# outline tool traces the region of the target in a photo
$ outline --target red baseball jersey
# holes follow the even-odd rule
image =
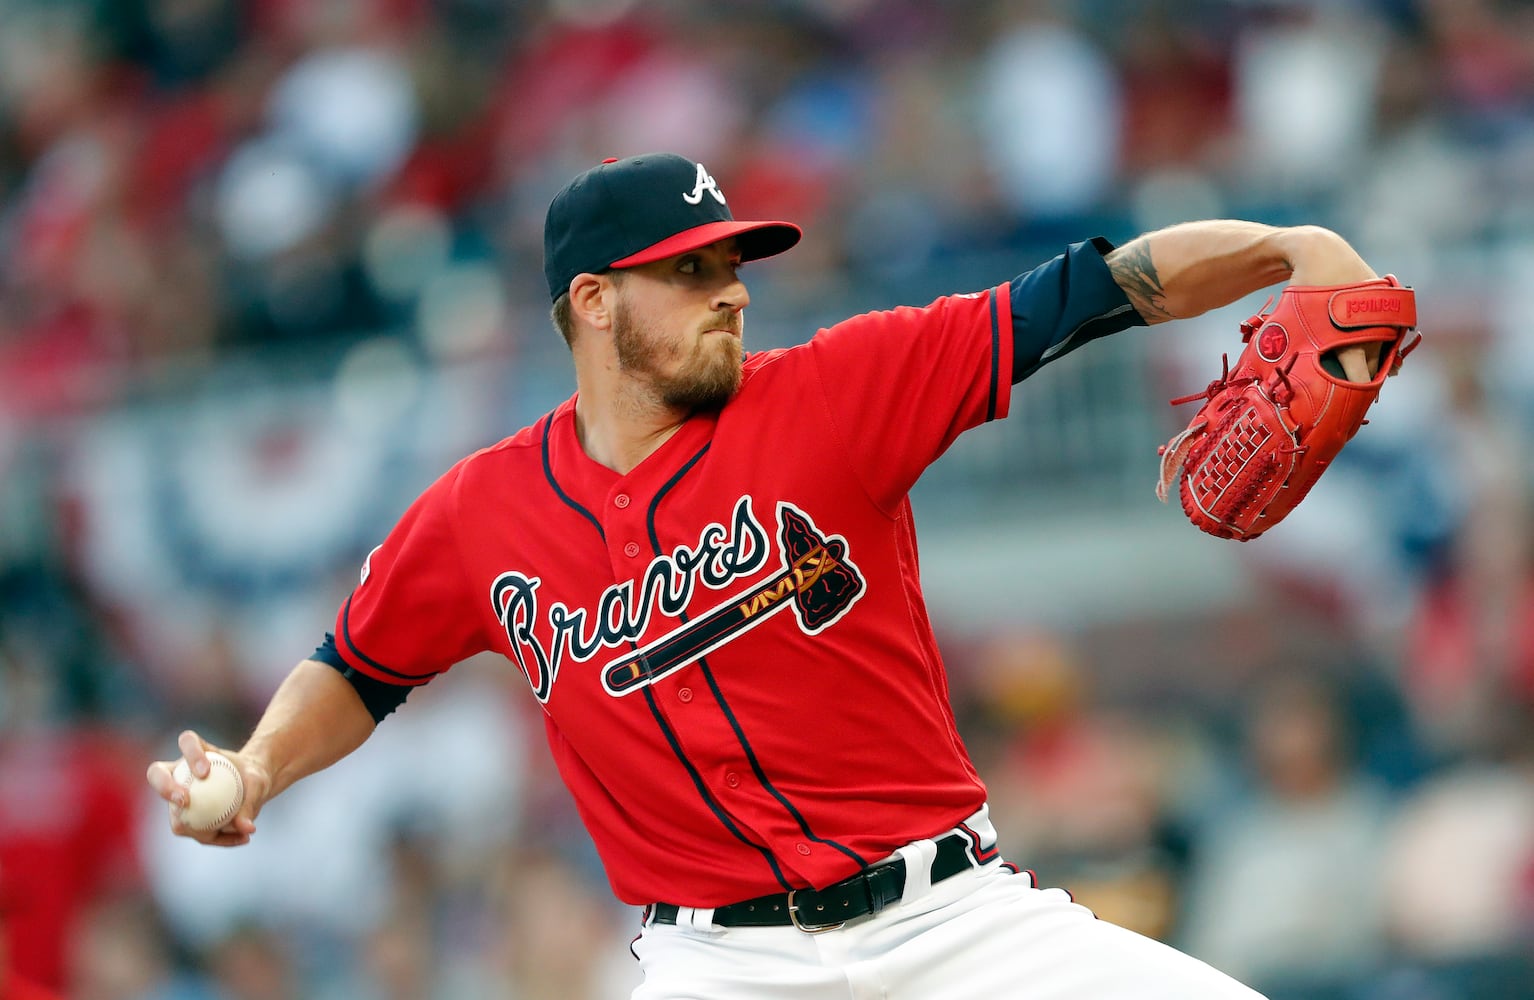
[[[361,583],[339,612],[335,644],[347,665],[384,683],[420,685],[476,651],[497,650],[522,671],[544,712],[548,741],[620,900],[706,907],[843,878],[909,842],[950,828],[983,805],[986,792],[956,732],[942,663],[923,602],[908,489],[962,431],[1006,414],[1014,371],[1013,305],[1026,278],[990,290],[852,318],[795,347],[747,356],[741,390],[719,413],[695,415],[631,473],[623,476],[587,458],[575,435],[573,398],[519,433],[458,463],[422,495],[368,560]],[[1065,344],[1086,325],[1057,315],[1034,339],[1039,355]],[[1099,286],[1108,279],[1099,255],[1087,247]],[[1122,313],[1125,301],[1109,280],[1109,310]]]

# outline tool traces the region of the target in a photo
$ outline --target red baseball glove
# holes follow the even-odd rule
[[[1223,374],[1203,392],[1171,401],[1173,406],[1199,399],[1207,400],[1187,428],[1159,450],[1162,457],[1157,494],[1164,501],[1176,481],[1184,512],[1196,527],[1213,535],[1245,541],[1258,537],[1295,508],[1363,422],[1384,381],[1422,338],[1403,343],[1416,324],[1415,293],[1392,276],[1346,285],[1285,288],[1272,311],[1254,316],[1240,326],[1245,347],[1233,370],[1225,357]],[[1349,346],[1379,344],[1377,368],[1365,382],[1348,379],[1339,352]]]

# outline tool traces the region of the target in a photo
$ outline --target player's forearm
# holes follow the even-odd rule
[[[1110,272],[1149,324],[1195,316],[1226,305],[1257,290],[1287,279],[1302,285],[1340,284],[1374,278],[1375,272],[1341,236],[1323,228],[1311,226],[1283,228],[1236,220],[1216,220],[1180,224],[1140,236],[1107,255]]]
[[[265,797],[268,801],[299,780],[332,765],[364,743],[375,727],[375,721],[352,686],[331,666],[312,660],[304,660],[289,674],[273,697],[254,732],[240,752],[246,763],[261,769],[270,781]]]

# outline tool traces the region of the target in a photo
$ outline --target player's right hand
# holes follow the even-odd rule
[[[190,729],[181,733],[178,739],[178,748],[193,774],[198,777],[206,776],[210,765],[207,758],[207,751],[215,750],[227,757],[239,770],[244,790],[243,802],[236,816],[221,828],[210,830],[193,830],[179,820],[179,809],[187,803],[187,789],[177,782],[172,773],[178,760],[156,761],[150,764],[146,773],[148,784],[167,804],[170,829],[173,834],[214,846],[233,847],[248,843],[256,829],[255,818],[267,796],[271,781],[264,768],[233,751],[212,745]]]

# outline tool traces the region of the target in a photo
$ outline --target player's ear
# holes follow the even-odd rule
[[[603,294],[611,285],[596,274],[580,273],[572,279],[569,291],[572,315],[581,323],[603,331],[611,326],[611,297]]]

